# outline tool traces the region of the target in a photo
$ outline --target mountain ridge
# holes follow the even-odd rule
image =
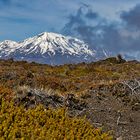
[[[10,41],[12,40],[6,40],[2,42],[0,42],[0,58],[9,58],[11,57],[17,60],[22,60],[33,61],[41,63],[52,64],[61,64],[73,62],[76,63],[84,61],[83,62],[93,61],[93,59],[95,56],[96,51],[91,50],[87,44],[83,41],[76,38],[75,38],[68,36],[67,37],[60,34],[44,32],[40,34],[39,34],[36,36],[28,38],[20,42]]]

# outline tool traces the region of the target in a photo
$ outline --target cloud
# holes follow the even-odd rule
[[[98,16],[98,14],[94,12],[90,9],[90,11],[89,9],[86,15],[86,17],[90,19],[97,18]]]
[[[83,17],[82,7],[80,7],[77,11],[76,15],[72,15],[68,16],[68,18],[69,22],[67,23],[63,29],[63,32],[68,35],[70,35],[74,33],[73,30],[74,29],[75,31],[76,26],[80,26],[85,25],[85,21],[82,19]]]
[[[122,19],[121,22],[108,22],[108,20],[102,17],[97,13],[93,11],[90,6],[85,5],[87,6],[83,6],[78,9],[76,14],[71,15],[68,22],[63,29],[64,34],[73,36],[78,37],[86,42],[93,50],[97,50],[100,53],[102,49],[109,53],[107,54],[110,55],[116,55],[120,53],[124,54],[125,55],[132,55],[137,57],[137,59],[140,59],[140,50],[139,45],[140,47],[140,42],[139,37],[140,39],[140,33],[139,31],[134,29],[134,27],[140,28],[140,6],[138,5],[134,8],[126,12],[126,11],[121,12],[120,18]],[[124,23],[128,23],[126,24],[124,26]]]
[[[67,35],[72,35],[84,37],[89,36],[87,35],[92,34],[93,29],[93,25],[96,24],[97,20],[98,20],[99,16],[95,11],[94,13],[88,5],[81,4],[83,5],[77,10],[76,14],[75,14],[68,16],[68,22],[67,22],[62,30],[63,33]]]
[[[138,28],[140,28],[140,4],[137,5],[132,9],[128,12],[125,12],[125,11],[121,13],[121,19],[125,21],[127,24],[127,25],[132,26]]]

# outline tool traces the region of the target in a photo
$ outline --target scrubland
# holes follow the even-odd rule
[[[87,64],[88,63],[72,64],[67,64],[60,66],[51,66],[43,64],[38,64],[34,62],[30,63],[23,61],[13,61],[12,59],[6,60],[0,60],[0,139],[45,139],[52,140],[56,139],[73,140],[77,139],[78,140],[84,139],[85,140],[111,140],[117,138],[136,140],[140,139],[140,89],[140,63],[136,61],[119,61],[114,57],[103,60]]]

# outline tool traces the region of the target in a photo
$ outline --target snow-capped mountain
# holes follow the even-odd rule
[[[33,61],[41,63],[52,64],[56,64],[73,63],[89,61],[93,61],[95,56],[95,51],[93,51],[89,49],[87,44],[80,40],[72,37],[67,37],[60,34],[44,32],[34,37],[30,38],[29,38],[21,42],[16,42],[8,40],[4,41],[0,43],[0,58],[4,58],[4,59],[8,58],[12,58],[11,57],[17,60],[22,60]]]
[[[11,53],[15,51],[16,48],[17,50],[18,43],[15,42],[10,40],[6,40],[2,42],[0,42],[0,57],[8,57]]]

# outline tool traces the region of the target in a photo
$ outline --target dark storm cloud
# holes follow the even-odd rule
[[[83,8],[79,8],[77,12],[76,16],[70,15],[69,18],[70,21],[68,26],[72,27],[74,24],[85,24],[85,23],[82,19],[82,14],[83,16],[82,9]]]
[[[138,5],[132,9],[128,12],[123,11],[125,12],[122,12],[121,17],[128,25],[133,26],[137,28],[140,28],[140,4]]]
[[[122,28],[118,28],[119,23],[116,22],[112,23],[108,23],[107,20],[102,18],[96,13],[87,6],[84,7],[84,10],[80,7],[76,14],[70,16],[69,21],[65,26],[63,30],[63,32],[67,35],[78,36],[79,38],[84,40],[93,49],[99,50],[103,49],[110,53],[107,55],[115,55],[119,53],[124,53],[133,52],[131,53],[139,52],[140,54],[140,39],[139,41],[140,36],[140,32],[137,31],[132,28],[135,27],[140,28],[140,5],[137,5],[135,8],[127,12],[123,12],[120,16],[122,20],[122,23],[127,21],[127,23],[124,28],[122,25]],[[90,24],[88,20],[89,19],[93,21],[90,23],[98,22],[95,24]],[[83,12],[85,9],[85,7],[87,12]]]
[[[63,33],[67,35],[79,36],[81,38],[86,42],[89,44],[93,43],[92,42],[92,38],[94,34],[93,35],[94,26],[92,26],[89,24],[87,24],[87,19],[94,20],[96,20],[98,18],[98,14],[94,12],[90,9],[88,5],[81,4],[83,5],[78,9],[76,14],[74,15],[69,16],[68,18],[68,22],[63,29]]]
[[[94,12],[90,9],[90,11],[89,9],[85,16],[90,19],[93,19],[98,17],[98,14]]]
[[[67,23],[63,29],[63,31],[65,34],[70,35],[74,33],[72,29],[76,27],[74,27],[75,25],[79,27],[80,26],[85,25],[85,21],[81,18],[83,17],[82,7],[80,7],[77,12],[76,15],[70,15],[68,18],[69,22]]]
[[[93,43],[96,37],[97,40],[97,38],[94,31],[95,31],[98,26],[94,26],[93,23],[95,21],[99,18],[99,15],[93,11],[91,9],[88,5],[81,4],[83,5],[78,9],[76,14],[69,16],[68,21],[68,22],[63,29],[63,33],[66,35],[70,35],[73,36],[78,37],[83,40],[91,46],[89,47],[95,47],[97,46]],[[87,22],[88,19],[90,19],[91,23]]]

